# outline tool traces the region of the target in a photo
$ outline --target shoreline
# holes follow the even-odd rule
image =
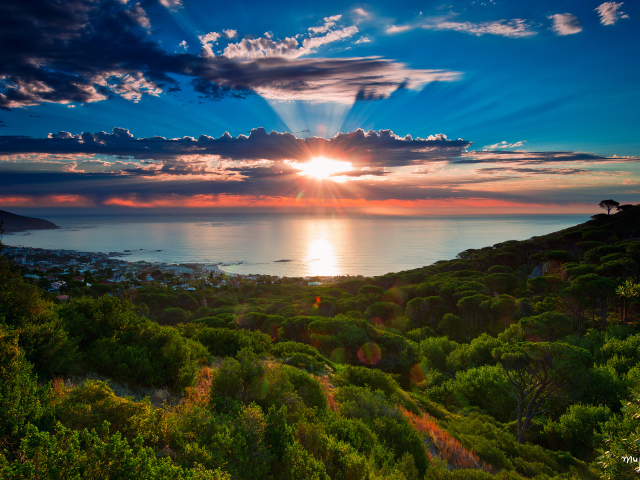
[[[205,276],[212,273],[217,276],[224,275],[228,277],[254,280],[260,277],[269,277],[277,279],[302,279],[307,282],[316,279],[323,283],[336,283],[339,279],[354,278],[366,278],[362,275],[346,275],[328,276],[322,275],[300,276],[288,276],[254,273],[239,273],[227,271],[224,267],[231,267],[238,264],[228,264],[212,262],[199,262],[177,263],[159,262],[140,260],[133,262],[126,260],[127,252],[96,252],[62,249],[50,249],[17,245],[2,244],[0,254],[10,259],[14,265],[34,270],[39,270],[45,273],[50,270],[56,268],[69,270],[70,266],[80,272],[97,270],[101,267],[116,269],[124,269],[127,273],[134,272],[150,272],[155,270],[168,271],[178,276],[186,273],[192,274],[197,278],[203,278],[197,275],[204,272]],[[77,259],[89,260],[79,264]],[[44,259],[39,257],[49,257]]]

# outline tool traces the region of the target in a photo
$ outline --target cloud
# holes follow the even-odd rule
[[[520,141],[510,144],[505,141],[500,142],[493,145],[485,146],[484,148],[489,150],[500,149],[505,149],[509,148],[510,149],[519,147],[523,146],[526,142],[526,140],[522,140],[524,141]]]
[[[305,38],[302,42],[301,48],[297,39],[293,37],[288,37],[283,40],[276,41],[266,37],[252,39],[246,38],[237,43],[228,45],[224,50],[223,55],[228,58],[243,60],[249,60],[262,58],[275,57],[295,59],[314,52],[318,48],[323,45],[341,40],[352,36],[359,32],[358,28],[354,26],[350,26],[341,29],[328,31],[324,36],[320,36]],[[328,22],[327,24],[334,24],[334,22]]]
[[[199,36],[203,48],[200,55],[169,52],[151,38],[134,15],[135,6],[124,5],[114,0],[68,0],[64,2],[37,0],[27,2],[11,1],[0,2],[0,44],[13,46],[0,51],[0,108],[9,109],[45,103],[69,104],[99,102],[116,95],[135,101],[147,94],[152,95],[179,90],[185,86],[181,79],[186,76],[188,84],[204,97],[215,100],[228,97],[243,98],[255,92],[271,99],[338,102],[347,104],[359,100],[373,100],[385,98],[399,88],[418,88],[432,81],[453,81],[460,77],[457,72],[438,70],[411,70],[401,63],[376,57],[362,58],[328,58],[299,59],[324,45],[351,37],[357,33],[357,27],[353,26],[330,30],[323,35],[304,39],[301,46],[296,38],[277,40],[272,38],[244,39],[238,43],[226,45],[224,56],[214,55],[213,46],[223,34],[211,32]],[[175,9],[180,2],[167,2],[162,4]],[[338,16],[332,16],[327,21],[335,21]],[[230,29],[223,35],[228,38]]]
[[[583,28],[577,17],[568,13],[563,14],[557,14],[547,17],[552,20],[553,24],[549,29],[553,31],[558,35],[564,36],[574,34],[581,32]]]
[[[182,0],[159,0],[159,3],[165,7],[169,9],[174,10],[178,9],[182,7]]]
[[[303,47],[305,54],[311,53],[314,50],[323,45],[347,38],[352,36],[359,32],[358,28],[355,26],[345,27],[345,28],[328,32],[327,34],[321,37],[316,37],[308,38],[303,40]]]
[[[429,202],[446,201],[472,206],[480,203],[498,206],[537,204],[597,203],[602,198],[628,192],[638,184],[634,176],[620,184],[617,176],[630,173],[625,171],[594,172],[591,166],[601,164],[639,162],[639,157],[606,157],[577,152],[518,152],[494,151],[466,152],[471,142],[448,139],[440,133],[423,139],[397,135],[388,130],[342,133],[330,138],[299,138],[290,133],[267,132],[261,128],[252,130],[250,135],[167,139],[162,137],[136,138],[125,128],[114,128],[111,133],[102,132],[75,134],[60,132],[45,138],[14,136],[0,137],[0,205],[51,206],[71,198],[78,205],[108,205],[162,207],[216,207],[233,204],[237,207],[277,205],[281,207],[328,203],[336,207],[379,206],[428,207]],[[352,163],[353,170],[337,174],[342,182],[320,181],[301,174],[296,166],[319,156]],[[606,182],[593,183],[602,172],[614,175]],[[464,163],[477,164],[479,168],[463,168]]]
[[[371,39],[366,37],[363,37],[361,38],[355,42],[355,44],[370,43],[372,41]]]
[[[336,16],[324,17],[324,25],[319,27],[309,27],[308,30],[314,34],[318,34],[327,32],[331,28],[336,25],[336,22],[340,20],[343,15],[334,15]]]
[[[640,181],[633,180],[629,179],[627,179],[622,182],[622,185],[639,185],[640,183]]]
[[[475,23],[467,22],[453,22],[447,21],[434,24],[423,25],[423,28],[437,30],[452,30],[467,33],[478,36],[486,34],[515,38],[529,37],[538,34],[524,19],[513,19],[511,20],[502,20],[490,22]]]
[[[360,129],[350,133],[340,133],[329,139],[315,137],[299,138],[290,133],[267,132],[262,128],[253,129],[249,136],[232,137],[227,133],[218,138],[202,135],[197,139],[190,137],[167,139],[163,137],[136,138],[126,129],[117,127],[110,133],[103,132],[74,134],[65,131],[52,134],[47,138],[35,138],[20,136],[0,136],[0,155],[12,155],[32,153],[61,154],[107,155],[164,161],[173,161],[186,155],[213,156],[232,161],[251,161],[264,160],[280,162],[286,160],[307,161],[320,155],[339,160],[351,161],[355,167],[398,167],[446,160],[458,156],[471,145],[465,140],[448,140],[444,134],[432,135],[425,139],[408,136],[401,137],[388,130],[364,132]]]
[[[226,29],[222,31],[228,39],[229,39],[233,38],[237,36],[237,31],[233,29]]]
[[[395,91],[402,88],[419,89],[428,83],[436,81],[455,81],[460,77],[460,73],[443,70],[419,70],[406,68],[404,64],[376,57],[294,59],[281,57],[257,58],[250,62],[235,62],[223,57],[215,57],[215,64],[199,73],[204,81],[217,85],[224,96],[224,88],[233,91],[254,91],[265,98],[277,100],[299,100],[322,103],[331,102],[351,104],[355,101],[376,100],[389,97]]]
[[[219,39],[221,35],[219,33],[215,32],[211,32],[209,33],[204,35],[198,36],[199,39],[203,45],[209,43],[215,43]]]
[[[201,56],[206,57],[213,57],[216,55],[213,51],[213,46],[217,41],[220,38],[221,34],[216,32],[211,32],[204,35],[198,36],[198,38],[202,45],[202,49]]]
[[[591,173],[591,171],[587,169],[573,168],[516,168],[518,167],[510,168],[501,167],[497,168],[483,168],[475,170],[475,173],[493,175],[509,175],[513,174],[522,175],[583,175]]]
[[[392,25],[387,27],[386,32],[386,33],[391,34],[393,34],[403,32],[411,29],[411,27],[407,25],[401,26]]]
[[[617,3],[612,1],[603,3],[595,9],[600,16],[600,20],[603,25],[613,25],[620,19],[628,18],[630,16],[619,10],[624,2]]]
[[[141,6],[140,3],[137,3],[126,13],[143,28],[148,31],[152,30],[151,29],[151,24],[149,19],[145,11]]]
[[[178,48],[181,48],[185,50],[185,52],[188,48],[188,45],[186,41],[187,40],[184,40],[178,44]]]
[[[370,13],[361,8],[356,8],[352,11],[357,15],[367,18],[370,17]]]
[[[275,41],[269,38],[244,39],[235,44],[229,44],[224,50],[223,55],[228,58],[246,60],[270,57],[278,57],[295,59],[305,54],[298,48],[298,41],[294,38],[288,37],[280,41]]]
[[[107,88],[123,97],[136,103],[139,102],[144,94],[158,96],[162,93],[162,89],[152,81],[147,80],[141,72],[135,72],[128,74],[121,74],[115,73],[99,79],[95,79],[96,83]],[[110,80],[115,77],[115,81]]]
[[[482,151],[471,151],[463,153],[457,158],[453,160],[453,163],[460,164],[479,164],[483,163],[494,164],[531,165],[556,164],[560,164],[576,162],[586,162],[592,164],[625,163],[631,163],[640,162],[640,157],[633,157],[605,156],[588,153],[568,151],[558,151],[536,152],[484,150]]]

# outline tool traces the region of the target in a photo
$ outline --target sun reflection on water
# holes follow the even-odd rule
[[[305,261],[307,268],[307,276],[335,276],[340,274],[340,270],[333,245],[330,241],[325,238],[315,238],[309,242]]]

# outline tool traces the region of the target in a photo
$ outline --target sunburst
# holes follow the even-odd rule
[[[293,163],[293,168],[300,170],[299,174],[311,177],[320,180],[329,179],[336,174],[349,171],[353,169],[352,164],[349,162],[338,161],[321,157],[316,157],[306,163]]]

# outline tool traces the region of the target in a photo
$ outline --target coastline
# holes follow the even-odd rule
[[[141,260],[153,265],[197,264],[213,271],[247,276],[266,275],[293,278],[323,276],[378,276],[397,271],[408,270],[455,257],[459,252],[512,239],[519,240],[561,229],[587,220],[573,216],[526,217],[434,218],[315,218],[311,219],[287,216],[223,218],[215,216],[151,218],[143,216],[121,218],[113,216],[94,218],[76,217],[52,218],[62,229],[47,231],[36,231],[4,237],[7,244],[54,250],[58,249],[110,253],[132,264]]]
[[[187,274],[190,279],[196,281],[208,279],[212,276],[218,278],[256,280],[261,277],[265,277],[273,279],[287,279],[307,282],[311,285],[315,284],[334,283],[342,279],[364,277],[348,275],[331,276],[291,277],[266,274],[239,273],[226,270],[223,267],[232,267],[237,264],[233,264],[202,262],[177,263],[142,261],[131,262],[126,260],[127,252],[111,252],[107,253],[60,249],[49,249],[20,246],[14,246],[3,244],[0,253],[10,259],[14,265],[34,271],[38,271],[41,278],[48,278],[49,271],[60,271],[64,274],[72,271],[81,272],[94,272],[106,268],[116,272],[109,284],[117,283],[128,280],[122,276],[128,274],[140,275],[145,272],[149,273],[159,270],[164,274],[170,273],[178,278],[183,277]],[[147,281],[140,281],[141,285],[151,283],[151,279],[147,277]],[[190,286],[187,281],[182,287]],[[39,275],[30,274],[33,279]]]

